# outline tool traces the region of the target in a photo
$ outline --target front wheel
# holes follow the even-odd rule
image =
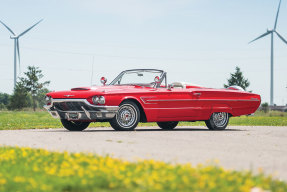
[[[124,101],[120,106],[118,111],[114,118],[110,120],[110,124],[112,127],[114,129],[118,131],[131,131],[135,129],[139,122],[140,118],[140,111],[138,107],[134,102],[130,101]]]
[[[172,122],[157,122],[158,126],[163,129],[166,130],[171,130],[175,128],[178,124],[178,121],[174,121]]]
[[[61,122],[62,124],[67,130],[72,131],[82,131],[88,127],[90,123],[91,122],[87,122],[73,121],[69,121],[65,119],[61,119]]]
[[[211,130],[223,130],[227,127],[229,120],[229,114],[224,112],[217,112],[212,114],[209,120],[205,121],[207,127]]]

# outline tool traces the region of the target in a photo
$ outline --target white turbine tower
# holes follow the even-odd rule
[[[37,23],[33,25],[29,28],[27,29],[23,32],[18,35],[17,35],[5,24],[0,20],[0,24],[1,23],[3,24],[5,28],[7,28],[12,35],[12,36],[9,37],[12,39],[14,39],[14,88],[16,87],[17,75],[17,58],[18,56],[19,68],[20,71],[20,59],[19,42],[19,38],[29,31],[43,20],[43,19],[37,22]]]
[[[274,28],[271,30],[267,29],[267,32],[255,39],[248,43],[251,43],[268,35],[271,34],[271,72],[270,89],[270,105],[273,106],[274,104],[274,99],[273,101],[274,93],[274,85],[273,87],[274,79],[273,71],[274,59],[274,33],[277,34],[277,35],[283,42],[287,44],[287,41],[276,31],[278,18],[279,17],[279,13],[281,4],[281,0],[280,0],[277,12]]]

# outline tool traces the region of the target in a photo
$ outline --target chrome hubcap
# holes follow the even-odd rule
[[[213,113],[213,118],[214,124],[218,127],[224,127],[226,124],[228,120],[228,114],[224,112],[220,112],[216,113]]]
[[[126,104],[121,106],[116,117],[117,121],[119,124],[121,126],[125,128],[129,128],[133,126],[136,122],[137,118],[137,114],[136,110],[132,105]]]

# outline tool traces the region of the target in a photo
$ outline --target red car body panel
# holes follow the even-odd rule
[[[129,86],[117,86],[106,86],[84,87],[76,88],[69,91],[61,91],[48,93],[47,96],[49,96],[53,99],[86,99],[89,103],[93,105],[92,98],[94,96],[104,96],[106,101],[103,106],[119,106],[123,101],[128,99],[133,100],[139,104],[143,110],[146,117],[146,122],[184,121],[208,120],[213,112],[226,112],[234,116],[248,115],[254,113],[260,105],[261,101],[260,95],[243,91],[228,89],[218,89],[206,88],[198,86],[188,85],[184,88],[174,88],[170,89],[162,87],[158,88],[144,87],[135,85]]]

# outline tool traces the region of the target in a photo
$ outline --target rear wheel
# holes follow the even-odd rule
[[[69,121],[65,119],[61,119],[61,122],[62,124],[67,130],[72,131],[82,131],[88,127],[90,123],[91,122],[87,122],[73,121]]]
[[[114,129],[118,131],[131,131],[135,129],[139,122],[140,118],[140,111],[138,107],[134,102],[130,101],[124,101],[120,106],[118,111],[117,113],[113,119],[111,119],[110,124],[112,127]]]
[[[212,114],[209,120],[205,121],[207,127],[211,130],[223,130],[227,127],[229,120],[229,114],[224,112],[217,112]]]
[[[157,122],[158,126],[163,129],[166,130],[171,130],[175,128],[178,124],[178,121],[174,121],[172,122]]]

